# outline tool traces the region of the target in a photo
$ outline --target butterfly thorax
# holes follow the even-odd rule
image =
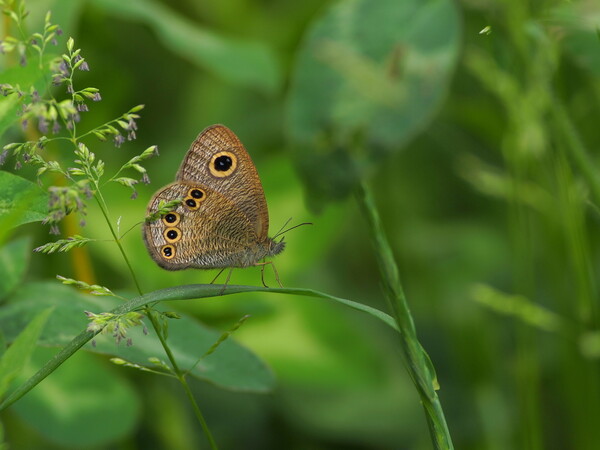
[[[240,267],[240,268],[253,266],[260,261],[266,258],[274,256],[282,252],[285,246],[285,242],[281,241],[277,242],[268,237],[265,241],[258,243],[254,247],[246,249],[246,250],[236,255],[231,255],[233,256],[229,264],[224,265],[223,267]]]
[[[189,267],[204,269],[214,269],[232,267],[243,268],[255,265],[263,259],[274,256],[282,252],[286,243],[282,241],[276,242],[270,238],[268,238],[262,242],[257,242],[252,245],[234,252],[230,251],[199,254],[186,266]]]

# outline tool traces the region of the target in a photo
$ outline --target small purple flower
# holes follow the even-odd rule
[[[147,173],[145,171],[142,176],[142,180],[141,181],[145,184],[150,184],[150,179]]]
[[[26,130],[28,123],[28,119],[23,119],[21,122],[22,129],[25,130]]]
[[[82,228],[86,226],[86,221],[83,219],[81,219],[79,223],[80,227],[82,227]]]
[[[21,54],[20,59],[20,64],[23,68],[24,67],[27,65],[27,60],[25,54]]]
[[[74,128],[74,122],[72,120],[68,120],[70,121],[67,121],[67,125],[66,126],[68,130],[73,130]]]
[[[136,122],[132,119],[130,119],[128,123],[128,129],[131,130],[137,130],[138,128]]]
[[[56,30],[56,34],[57,36],[61,36],[63,33],[63,31],[59,26]]]
[[[54,224],[50,226],[50,230],[49,233],[55,235],[59,235],[60,233],[60,231],[57,225],[55,224]]]
[[[88,63],[85,61],[77,68],[82,71],[90,71]]]
[[[5,162],[8,156],[9,152],[9,150],[4,150],[0,155],[0,166],[4,165]]]
[[[58,42],[56,38],[54,38],[51,40],[51,44],[55,46],[59,45],[58,44]]]
[[[54,134],[58,134],[60,131],[61,127],[58,121],[54,121],[52,129],[52,133]]]
[[[40,98],[39,94],[37,90],[34,90],[31,95],[32,101],[33,102],[35,103],[40,102]]]
[[[76,113],[72,115],[72,119],[77,123],[80,122],[81,117],[80,116],[78,113]]]
[[[92,100],[95,102],[101,101],[102,100],[101,96],[99,92],[96,92],[94,95]]]
[[[132,338],[128,338],[126,342],[127,347],[129,347],[133,345]]]
[[[31,41],[31,45],[37,45],[37,41],[36,39],[32,39]]]
[[[66,76],[68,76],[69,72],[68,68],[65,62],[66,61],[61,61],[61,62],[58,67],[59,72],[63,75]]]
[[[133,200],[137,199],[138,195],[137,191],[134,190],[131,196],[129,197]]]
[[[41,117],[40,117],[38,121],[38,130],[43,134],[47,134],[49,129],[48,126],[48,122],[45,118]]]
[[[90,111],[85,103],[78,103],[77,106],[77,110],[81,112],[85,112]]]
[[[28,163],[30,161],[31,157],[28,153],[24,153],[22,157],[23,161],[26,163]]]
[[[127,135],[127,140],[131,141],[136,139],[136,135],[135,131],[130,131]]]
[[[71,94],[75,93],[74,92],[72,84],[68,84],[67,87],[67,93]]]
[[[92,347],[96,348],[96,341],[94,338],[91,342]]]
[[[14,168],[16,169],[14,170],[20,170],[22,166],[21,162],[19,161],[17,161]]]
[[[117,148],[118,148],[125,142],[125,138],[120,134],[117,134],[114,138],[114,143]]]
[[[83,192],[87,199],[91,198],[93,196],[93,192],[92,191],[89,187],[88,185],[85,185],[83,189]]]

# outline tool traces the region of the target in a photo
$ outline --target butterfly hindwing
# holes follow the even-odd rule
[[[153,214],[159,207],[161,200],[165,202],[178,198],[183,199],[182,203],[170,212],[155,220],[145,224],[145,240],[153,258],[162,267],[173,270],[190,267],[207,268],[236,266],[236,255],[253,246],[257,241],[257,237],[250,221],[235,203],[220,193],[202,185],[176,182],[167,186],[155,195],[148,208],[148,215]],[[213,211],[220,211],[215,215]]]

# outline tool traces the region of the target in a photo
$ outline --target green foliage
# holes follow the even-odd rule
[[[86,347],[87,351],[119,357],[127,361],[152,368],[149,357],[162,357],[161,345],[155,333],[150,333],[142,327],[127,328],[127,336],[133,345],[115,345],[115,336],[93,336],[109,325],[112,333],[124,331],[115,329],[116,323],[110,319],[128,320],[128,314],[133,314],[137,324],[141,316],[135,312],[141,305],[156,303],[161,297],[166,300],[186,298],[197,298],[213,296],[221,286],[211,286],[207,289],[199,286],[195,289],[172,289],[165,292],[152,294],[124,303],[104,297],[100,300],[53,283],[45,282],[24,285],[10,298],[10,304],[0,310],[0,327],[8,340],[12,341],[16,335],[38,312],[47,308],[53,308],[54,312],[40,337],[40,343],[46,346],[73,346],[73,352],[94,338],[95,344]],[[199,357],[205,355],[221,337],[219,333],[186,316],[182,317],[169,327],[169,345],[178,356],[178,361],[184,370],[191,370],[190,374],[226,388],[244,391],[267,391],[273,387],[274,380],[271,372],[257,356],[229,339],[220,345],[218,351],[204,357],[209,362],[195,365]],[[56,367],[66,360],[69,356],[55,356],[53,363]],[[92,322],[85,320],[91,315],[97,319]],[[102,309],[111,309],[110,314]],[[42,377],[47,376],[50,372],[46,371]],[[174,316],[167,313],[167,319]]]
[[[0,299],[4,298],[22,282],[28,267],[30,244],[29,238],[20,238],[7,243],[0,248],[0,266],[2,266],[2,277],[0,277]]]
[[[598,210],[600,191],[597,148],[599,48],[597,2],[447,2],[367,2],[363,0],[287,2],[191,2],[50,0],[43,5],[26,2],[26,28],[17,29],[24,15],[19,2],[11,2],[16,16],[6,18],[1,42],[13,51],[0,56],[0,147],[8,145],[0,178],[0,280],[0,353],[7,351],[35,316],[48,307],[55,307],[37,341],[58,355],[38,351],[7,392],[7,401],[36,386],[2,413],[4,442],[12,448],[87,447],[204,448],[207,441],[189,397],[193,396],[220,448],[431,448],[428,424],[444,449],[440,405],[456,449],[555,448],[596,449],[599,406]],[[251,154],[265,189],[273,231],[289,220],[315,223],[286,234],[286,251],[275,260],[285,290],[236,287],[260,283],[260,269],[235,270],[224,296],[210,299],[222,286],[192,285],[211,281],[215,273],[160,270],[148,255],[136,229],[144,219],[146,202],[157,187],[171,182],[184,153],[201,128],[220,121],[236,131]],[[125,308],[145,324],[131,327],[118,347],[113,336],[84,331],[91,324],[83,311],[93,312],[102,330],[120,331]],[[49,199],[63,235],[53,239],[36,223],[48,216]],[[118,297],[90,295],[76,287],[108,289]],[[303,191],[322,214],[315,217],[303,207]],[[349,196],[361,182],[368,197]],[[74,286],[63,286],[53,280],[58,272]],[[241,316],[250,318],[230,336]],[[41,250],[26,257],[30,245]],[[174,361],[186,385],[179,383]]]
[[[397,151],[426,125],[443,100],[458,56],[460,28],[458,14],[453,2],[445,0],[397,2],[393,0],[379,2],[375,9],[370,1],[337,2],[312,25],[300,48],[287,104],[288,132],[295,149],[294,155],[312,200],[317,204],[328,198],[336,199],[350,194],[360,179],[373,170],[384,155]]]
[[[75,235],[66,239],[62,239],[57,241],[44,244],[34,249],[35,252],[38,252],[48,254],[56,252],[66,252],[71,250],[77,247],[81,247],[94,240],[92,239],[83,237],[79,235]]]
[[[29,357],[35,349],[39,337],[53,308],[47,308],[36,314],[30,322],[18,335],[13,338],[11,346],[3,353],[0,359],[0,395],[4,396],[9,386],[13,381],[21,372],[28,361]]]
[[[175,53],[233,83],[258,88],[268,93],[274,93],[281,85],[281,75],[276,58],[271,48],[262,43],[249,40],[238,40],[223,36],[208,29],[192,23],[155,0],[133,0],[124,4],[117,0],[93,0],[94,4],[109,11],[114,15],[145,23],[154,29],[161,41]]]
[[[0,217],[3,227],[8,228],[12,228],[25,223],[42,221],[46,218],[48,211],[48,195],[32,182],[10,173],[6,172],[0,171]]]
[[[14,411],[23,421],[36,430],[49,441],[64,446],[88,447],[102,446],[123,438],[133,432],[139,423],[142,410],[142,401],[129,381],[121,374],[115,372],[91,355],[80,352],[73,359],[72,364],[65,365],[42,385],[14,407]],[[31,366],[39,366],[53,356],[54,349],[38,349],[33,356]],[[19,380],[25,381],[22,375]]]

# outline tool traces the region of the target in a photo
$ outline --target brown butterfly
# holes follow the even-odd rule
[[[211,269],[240,268],[259,265],[272,264],[272,262],[258,262],[264,258],[276,255],[283,251],[285,243],[281,240],[277,242],[268,237],[269,217],[263,189],[256,169],[249,155],[241,142],[233,132],[223,125],[213,125],[203,130],[192,144],[177,173],[175,182],[164,187],[154,194],[147,208],[148,217],[154,215],[165,202],[181,199],[181,203],[155,220],[146,222],[143,231],[144,240],[151,256],[160,267],[170,270],[177,270],[189,268]],[[277,280],[280,285],[279,278],[273,265]]]

